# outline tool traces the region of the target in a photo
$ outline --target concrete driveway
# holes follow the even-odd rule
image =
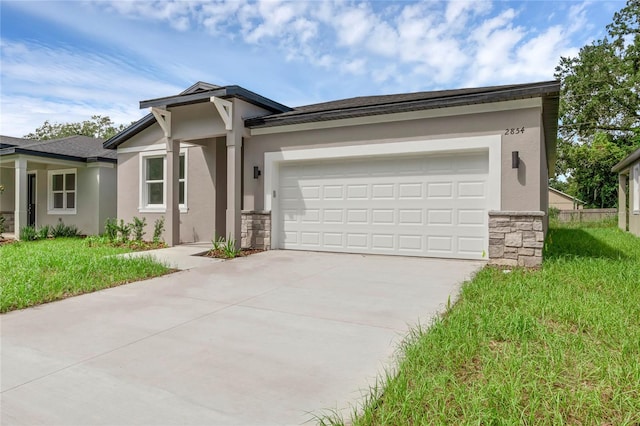
[[[171,425],[175,424],[240,425],[301,424],[327,409],[342,410],[358,402],[362,392],[393,359],[394,351],[411,324],[424,323],[458,293],[460,284],[482,266],[483,262],[285,251],[270,251],[69,299],[1,316],[1,424],[128,425]]]

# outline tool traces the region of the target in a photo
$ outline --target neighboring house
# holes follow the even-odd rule
[[[118,217],[128,221],[134,216],[146,216],[148,225],[161,216],[165,216],[167,244],[210,240],[216,235],[242,240],[242,245],[266,248],[477,259],[491,257],[493,262],[508,265],[538,265],[541,259],[548,204],[548,180],[555,161],[559,81],[528,84],[362,97],[291,108],[237,86],[217,86],[200,82],[177,95],[139,102],[141,108],[150,108],[152,112],[103,144],[118,153]]]
[[[0,136],[0,183],[6,188],[0,196],[0,211],[6,220],[6,232],[15,232],[17,237],[21,228],[28,225],[38,227],[53,225],[62,222],[67,225],[75,225],[83,234],[98,234],[103,231],[106,218],[116,218],[117,159],[114,152],[103,148],[103,140],[82,136],[74,136],[55,140],[39,141]]]
[[[585,202],[578,199],[577,198],[558,190],[554,188],[549,187],[549,207],[556,208],[560,210],[572,210],[583,209]]]
[[[620,229],[628,231],[640,237],[640,147],[636,150],[612,168],[612,171],[618,173],[619,177],[619,187],[618,192],[619,196],[618,207],[618,224]]]

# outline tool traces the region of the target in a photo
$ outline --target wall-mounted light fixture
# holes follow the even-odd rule
[[[253,175],[254,179],[258,179],[261,174],[261,171],[260,171],[258,166],[254,166],[253,169]]]
[[[512,168],[514,169],[518,169],[520,164],[519,152],[517,151],[512,151]]]

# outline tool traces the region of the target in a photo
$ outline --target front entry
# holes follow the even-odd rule
[[[36,173],[29,173],[27,181],[27,225],[30,226],[35,227],[36,223]]]

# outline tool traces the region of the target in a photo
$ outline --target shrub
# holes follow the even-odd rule
[[[164,232],[164,218],[163,216],[155,220],[154,224],[153,243],[159,243],[161,240],[162,233]]]
[[[213,247],[213,251],[219,252],[222,256],[228,259],[232,259],[236,257],[241,253],[241,249],[237,249],[235,240],[230,236],[226,240],[222,237],[212,240]]]
[[[5,217],[2,215],[0,215],[0,237],[3,235],[1,234],[5,232]]]
[[[50,229],[50,233],[53,238],[68,237],[76,237],[80,235],[78,228],[74,225],[70,225],[68,226],[61,222],[56,225]]]
[[[119,236],[119,240],[123,242],[127,242],[130,238],[131,230],[131,224],[125,224],[124,220],[122,218],[120,221],[120,225],[118,228]]]
[[[133,223],[131,224],[134,237],[134,241],[141,242],[145,233],[144,230],[145,225],[146,227],[146,218],[144,217],[141,219],[137,217],[133,216]]]
[[[47,239],[49,236],[51,232],[51,227],[48,225],[43,225],[37,232],[37,238],[40,239]]]
[[[25,241],[32,241],[36,240],[37,236],[35,228],[32,226],[26,226],[22,228],[21,227],[19,234],[19,236],[20,240]]]
[[[548,212],[549,218],[552,219],[558,219],[560,211],[561,210],[556,207],[549,207]]]
[[[113,242],[117,240],[118,234],[118,230],[117,219],[113,218],[108,218],[105,222],[105,232],[104,234],[107,239],[109,242]]]

